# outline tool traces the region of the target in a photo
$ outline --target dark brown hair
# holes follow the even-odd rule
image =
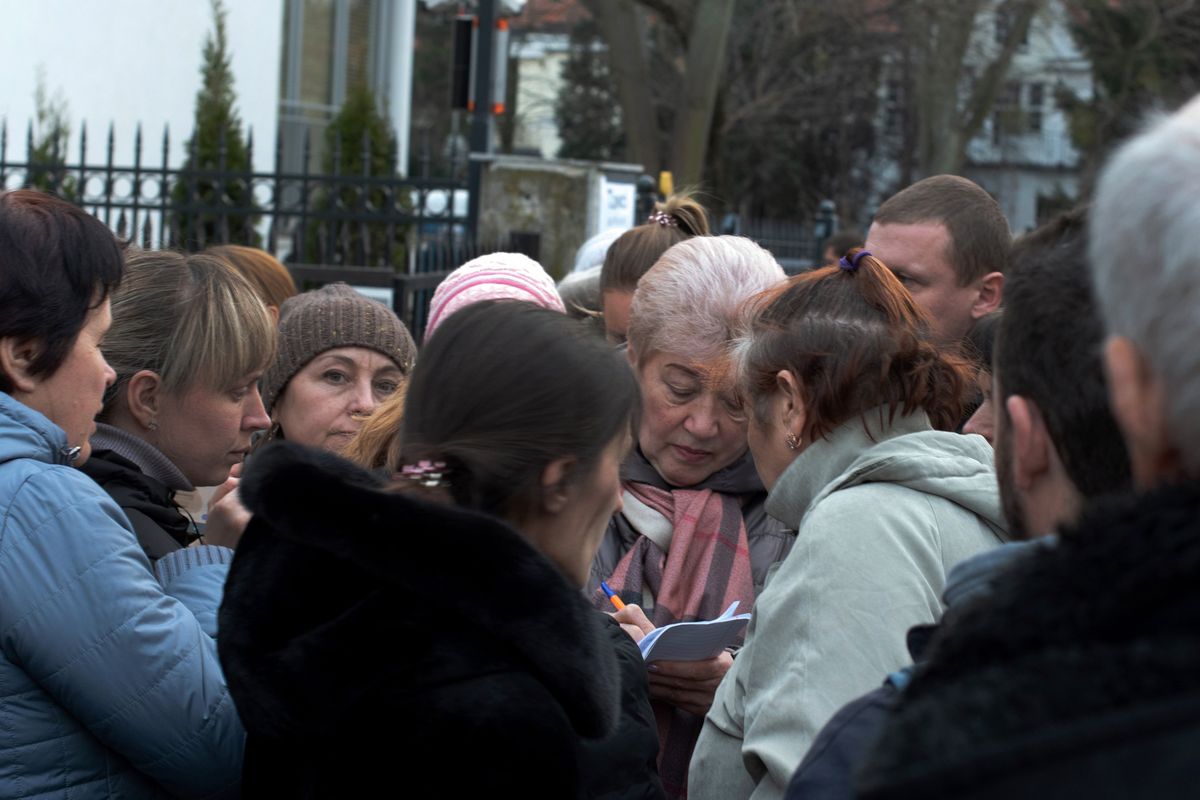
[[[601,272],[600,291],[634,291],[640,279],[671,246],[694,236],[707,236],[711,233],[706,213],[702,205],[691,195],[685,193],[672,195],[663,203],[656,204],[652,220],[628,230],[614,241],[607,251]]]
[[[15,190],[0,193],[0,338],[35,339],[41,346],[29,370],[36,375],[51,375],[63,365],[85,323],[89,312],[103,303],[120,282],[124,271],[123,246],[100,221],[73,204],[36,190]],[[9,376],[0,371],[0,391],[11,392],[14,386]]]
[[[1014,267],[1005,288],[1006,307],[998,329],[994,355],[1001,396],[994,399],[998,414],[1008,415],[1006,401],[1012,395],[1024,396],[1037,406],[1067,475],[1085,499],[1128,489],[1130,482],[1130,462],[1124,440],[1110,409],[1108,387],[1101,355],[1105,334],[1092,289],[1087,252],[1086,209],[1077,209],[1024,236],[1015,247]]]
[[[839,425],[876,407],[888,407],[889,417],[925,410],[936,428],[953,431],[960,422],[973,369],[960,355],[940,351],[931,337],[931,321],[891,271],[873,256],[863,255],[854,271],[832,266],[802,274],[752,300],[747,333],[740,352],[742,390],[757,420],[764,421],[767,400],[777,389],[777,373],[789,369],[800,383],[806,415],[804,441],[824,436]]]
[[[451,315],[423,349],[408,385],[400,437],[400,466],[427,460],[443,462],[448,466],[449,495],[455,504],[516,521],[535,506],[545,465],[560,457],[573,455],[579,462],[578,478],[589,474],[605,447],[623,430],[630,430],[640,401],[635,377],[624,356],[567,315],[520,301],[503,300],[478,302]]]
[[[899,224],[941,223],[949,233],[948,258],[956,273],[959,286],[965,286],[991,272],[1006,272],[1010,262],[1012,242],[1011,232],[1007,220],[995,199],[979,186],[968,179],[952,175],[937,175],[919,181],[894,195],[881,205],[874,217],[874,223],[882,225]]]

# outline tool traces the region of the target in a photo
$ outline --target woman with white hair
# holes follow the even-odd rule
[[[592,568],[592,587],[604,580],[625,602],[639,607],[645,618],[631,607],[617,615],[636,638],[652,628],[684,620],[712,619],[737,599],[741,611],[749,611],[770,567],[785,557],[794,538],[764,512],[765,491],[747,449],[746,431],[728,377],[727,350],[738,326],[740,307],[746,299],[783,281],[785,273],[770,254],[749,239],[727,236],[693,238],[672,246],[640,280],[632,301],[627,354],[644,397],[637,446],[623,467],[624,511],[614,516]],[[668,795],[682,795],[690,754],[718,683],[733,661],[730,653],[704,662],[653,663],[649,676],[661,735],[660,770]],[[595,594],[597,605],[608,606],[603,592]]]

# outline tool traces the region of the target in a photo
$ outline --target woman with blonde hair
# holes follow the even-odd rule
[[[128,256],[124,280],[112,296],[113,324],[103,343],[104,354],[118,376],[107,392],[92,444],[93,456],[82,468],[111,495],[127,514],[148,557],[153,561],[198,539],[201,532],[175,500],[176,493],[199,487],[222,485],[211,501],[205,541],[234,546],[246,519],[230,495],[236,484],[237,469],[250,449],[252,435],[269,424],[257,385],[274,352],[275,332],[270,316],[250,285],[222,259],[207,254],[187,255],[165,251],[135,251]]]
[[[658,203],[646,222],[625,232],[610,245],[605,255],[600,275],[601,304],[606,332],[610,341],[620,343],[626,340],[629,326],[631,302],[640,279],[669,248],[692,237],[710,235],[710,228],[705,209],[691,194],[672,194],[663,203]]]

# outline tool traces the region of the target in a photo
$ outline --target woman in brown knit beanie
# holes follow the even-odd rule
[[[266,409],[272,420],[270,438],[282,438],[339,453],[377,406],[404,383],[412,367],[416,351],[414,341],[402,322],[383,304],[360,295],[345,283],[337,283],[287,299],[280,311],[278,356],[263,377],[262,392]]]

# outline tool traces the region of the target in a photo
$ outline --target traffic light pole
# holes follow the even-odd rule
[[[493,130],[492,97],[493,48],[496,26],[495,0],[478,0],[478,24],[476,41],[475,62],[472,66],[474,73],[474,107],[471,113],[471,124],[469,140],[468,181],[469,195],[467,229],[472,240],[477,239],[481,197],[482,176],[487,163],[481,158],[492,153]]]

